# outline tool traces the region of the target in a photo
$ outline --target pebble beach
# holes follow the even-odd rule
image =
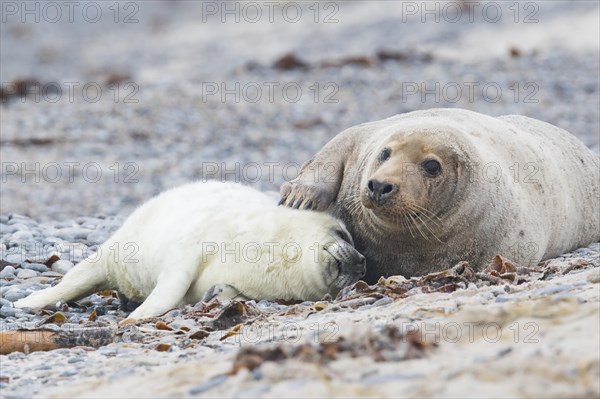
[[[492,115],[522,114],[565,128],[595,152],[600,152],[600,5],[589,1],[487,2],[472,7],[464,2],[412,2],[274,2],[271,15],[267,4],[242,2],[147,1],[96,3],[101,11],[92,18],[89,2],[78,3],[71,20],[66,9],[58,22],[51,22],[51,11],[39,3],[39,20],[22,12],[25,2],[2,3],[0,138],[1,177],[0,206],[0,332],[37,329],[69,335],[85,327],[109,337],[100,345],[82,345],[46,351],[20,351],[0,355],[0,398],[69,397],[599,397],[600,393],[600,243],[594,243],[529,269],[504,262],[480,272],[461,264],[440,274],[410,279],[395,275],[370,287],[360,283],[346,288],[337,298],[286,305],[264,301],[194,304],[133,326],[118,326],[136,304],[124,302],[114,291],[101,292],[76,302],[34,311],[13,308],[13,302],[57,282],[78,262],[95,251],[140,203],[164,190],[193,180],[235,180],[276,196],[281,183],[294,177],[300,166],[340,131],[353,125],[419,109],[454,106]]]

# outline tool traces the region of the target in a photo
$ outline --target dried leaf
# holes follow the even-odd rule
[[[447,284],[441,287],[436,290],[438,292],[448,293],[453,292],[459,289],[463,289],[467,287],[463,286],[465,285],[460,283],[459,284],[453,283],[449,284]]]
[[[383,50],[381,50],[376,53],[377,58],[381,61],[393,60],[394,61],[404,61],[408,59],[409,58],[407,54],[403,52],[397,51]]]
[[[562,271],[562,274],[565,275],[572,271],[572,270],[576,270],[583,269],[590,265],[590,263],[586,260],[582,258],[578,258],[570,262],[569,266]]]
[[[111,290],[103,290],[96,293],[101,296],[106,297],[118,298],[118,294],[117,291]]]
[[[427,350],[437,346],[436,342],[430,342],[423,339],[423,334],[418,330],[411,330],[404,335],[403,340],[408,343],[408,347],[406,353],[406,359],[422,358]]]
[[[173,331],[172,330],[174,329],[162,321],[158,321],[155,325],[155,328],[159,330]]]
[[[287,357],[282,348],[281,347],[269,348],[242,347],[234,360],[230,374],[235,374],[243,368],[245,368],[251,371],[261,366],[264,362],[282,360]]]
[[[317,311],[320,311],[326,308],[327,308],[328,305],[326,303],[322,302],[316,302],[313,304],[313,308]]]
[[[210,334],[208,331],[201,329],[190,334],[188,337],[191,339],[201,340],[205,338]]]
[[[324,364],[345,356],[353,358],[367,355],[376,361],[397,361],[425,356],[428,350],[437,345],[423,341],[420,331],[410,331],[404,335],[397,326],[390,325],[385,327],[379,334],[368,328],[349,340],[339,336],[335,342],[324,342],[316,344],[310,343],[299,344],[295,346],[279,344],[275,346],[261,347],[243,347],[238,353],[235,359],[230,373],[235,374],[242,368],[253,370],[259,367],[266,361],[278,361],[292,358],[296,360],[309,363]]]
[[[321,345],[323,345],[323,354],[326,358],[331,359],[333,360],[337,358],[339,351],[339,341],[335,341],[337,342],[325,342]]]
[[[517,273],[517,266],[512,262],[506,258],[499,255],[496,255],[492,260],[488,266],[482,271],[485,273],[492,273],[490,272],[495,271],[500,275],[508,273]]]
[[[280,70],[284,70],[301,69],[308,68],[309,65],[307,63],[300,59],[293,53],[290,53],[283,56],[273,63],[273,67]]]
[[[58,255],[54,254],[50,256],[44,263],[47,267],[51,267],[56,261],[60,260],[60,258]]]
[[[94,322],[92,321],[96,321],[97,317],[97,313],[95,308],[91,313],[89,317],[88,316],[88,320]]]
[[[240,331],[243,324],[238,324],[228,331],[224,336],[220,338],[220,341],[222,341],[232,336],[238,335]]]
[[[68,321],[68,319],[64,314],[60,312],[57,312],[45,318],[37,324],[38,327],[47,324],[54,324],[59,325],[63,324]]]
[[[168,351],[171,347],[171,345],[169,344],[161,343],[156,346],[155,350],[160,352],[164,352]]]
[[[214,318],[207,326],[212,328],[215,330],[225,330],[231,328],[263,313],[255,306],[251,306],[245,303],[236,301],[232,301],[222,309]]]

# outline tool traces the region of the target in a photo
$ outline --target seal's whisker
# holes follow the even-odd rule
[[[421,221],[424,226],[438,242],[443,243],[435,234],[424,220],[420,217],[418,213],[415,213],[415,216]]]
[[[427,241],[429,241],[428,237],[427,236],[420,227],[418,223],[416,223],[415,218],[418,217],[415,211],[411,209],[409,209],[409,215],[411,215],[411,220],[413,220],[413,223],[415,227],[416,227],[423,238]]]
[[[403,213],[404,214],[397,215],[394,219],[398,221],[401,221],[403,226],[407,228],[408,228],[412,238],[415,238],[415,236],[410,225],[410,221],[408,219],[407,215]]]
[[[412,238],[416,238],[414,233],[411,227],[411,220],[410,220],[408,215],[404,214],[403,213],[403,218],[405,221],[410,233],[412,237]]]
[[[442,222],[442,219],[434,213],[428,209],[424,207],[417,204],[412,204],[413,208],[414,207],[422,213],[423,213],[430,216],[431,217],[436,219],[440,222]]]
[[[348,207],[348,211],[350,214],[350,216],[354,218],[354,217],[359,218],[361,222],[365,221],[367,219],[360,201],[360,197],[357,196],[349,198]]]
[[[423,222],[424,224],[426,220],[427,221],[431,222],[433,225],[442,230],[444,230],[444,225],[437,221],[438,220],[433,219],[428,215],[425,212],[414,209],[416,212],[416,213],[425,218],[425,221]]]

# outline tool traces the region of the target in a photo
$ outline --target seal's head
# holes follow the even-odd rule
[[[425,238],[436,237],[435,228],[437,221],[456,204],[457,191],[463,179],[464,169],[464,161],[462,148],[453,137],[452,128],[444,127],[429,128],[421,126],[393,131],[387,138],[378,142],[373,148],[360,182],[360,204],[364,207],[366,212],[377,220],[379,226],[390,226],[397,231],[399,227],[404,228],[412,235],[419,235]]]
[[[364,276],[366,269],[366,262],[365,257],[356,250],[351,235],[342,223],[338,221],[338,226],[332,226],[329,233],[325,239],[321,251],[323,258],[322,262],[323,266],[322,271],[324,279],[328,284],[330,294],[335,295],[341,289],[346,286],[357,281]]]

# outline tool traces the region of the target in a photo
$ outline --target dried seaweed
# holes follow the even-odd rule
[[[389,325],[377,333],[370,329],[365,331],[362,335],[351,340],[340,336],[335,342],[307,343],[296,345],[289,345],[277,344],[264,347],[249,346],[241,348],[234,359],[230,374],[235,374],[240,370],[244,368],[251,370],[258,368],[265,362],[279,362],[289,359],[293,359],[303,362],[321,364],[325,364],[343,357],[356,358],[354,357],[368,356],[377,361],[399,361],[424,357],[429,350],[437,344],[424,341],[420,332],[412,330],[403,334],[397,326]]]

